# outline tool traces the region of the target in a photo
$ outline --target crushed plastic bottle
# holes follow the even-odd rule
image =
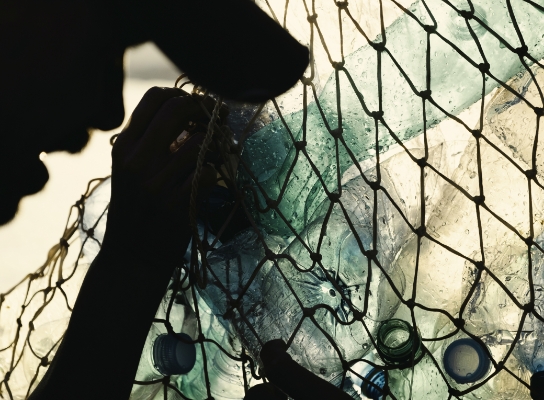
[[[426,128],[430,128],[446,118],[446,113],[457,115],[480,98],[484,81],[480,69],[505,82],[523,69],[519,56],[507,47],[525,49],[520,43],[507,8],[500,6],[493,0],[473,1],[473,10],[466,4],[459,5],[462,15],[441,0],[431,0],[424,3],[417,1],[408,10],[425,25],[429,26],[431,49],[431,80],[429,89],[426,82],[427,31],[406,12],[386,29],[385,36],[387,40],[384,47],[380,35],[373,44],[362,47],[346,57],[340,69],[329,78],[318,98],[320,103],[310,102],[307,107],[306,136],[303,132],[303,111],[283,116],[289,130],[279,118],[263,128],[246,141],[243,158],[271,199],[279,201],[278,210],[298,234],[308,223],[304,216],[311,214],[326,196],[324,185],[330,193],[338,189],[337,168],[341,175],[353,164],[375,156],[377,151],[383,152],[396,143],[388,128],[394,132],[401,142],[423,133],[423,98],[429,95],[444,111],[426,101]],[[544,46],[539,33],[531,27],[540,25],[544,18],[542,12],[525,2],[514,2],[512,7],[529,53],[539,60],[544,54]],[[293,234],[275,209],[259,216],[263,229],[283,236]],[[336,138],[327,131],[326,125],[342,136],[352,153],[354,158],[339,144],[339,154],[336,158]],[[434,22],[437,32],[477,64],[473,66],[451,46],[434,35]],[[302,145],[322,178],[322,183],[302,153],[298,150]],[[499,85],[495,79],[486,79],[484,89],[485,95]],[[486,57],[485,63],[468,28],[466,17]],[[378,91],[377,71],[378,59],[376,48],[381,56],[381,87]],[[480,20],[505,39],[501,42],[474,18]],[[380,122],[376,140],[375,115],[379,120],[382,112],[384,123]],[[266,207],[265,197],[260,196],[259,207]],[[400,72],[391,55],[405,72]],[[413,89],[408,83],[404,73],[411,81]],[[292,141],[299,141],[297,147]]]

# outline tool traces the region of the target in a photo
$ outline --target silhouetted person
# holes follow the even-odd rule
[[[47,171],[37,156],[41,153],[63,150],[78,152],[86,145],[90,128],[113,129],[124,119],[122,97],[123,73],[122,56],[127,47],[152,39],[190,79],[218,94],[237,100],[260,102],[284,92],[298,80],[308,63],[308,52],[249,0],[102,0],[16,0],[0,1],[0,225],[12,219],[22,197],[40,190],[48,179]],[[174,269],[180,261],[189,241],[188,214],[189,190],[201,136],[195,136],[174,155],[167,150],[188,120],[203,113],[193,100],[178,90],[154,88],[146,94],[113,148],[112,193],[106,233],[101,251],[91,266],[84,281],[63,341],[46,375],[31,398],[36,399],[127,399],[149,327]],[[203,172],[200,187],[203,193],[213,185],[215,174],[206,167]]]
[[[21,197],[40,191],[48,178],[47,170],[38,157],[39,153],[63,150],[77,153],[87,144],[90,128],[109,130],[120,125],[124,117],[122,97],[123,75],[123,54],[127,47],[150,40],[154,41],[178,67],[194,81],[216,93],[232,99],[260,102],[284,92],[298,80],[308,63],[308,50],[299,44],[249,0],[7,0],[0,3],[0,226],[13,218]]]

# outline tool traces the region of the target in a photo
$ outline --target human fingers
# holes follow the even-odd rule
[[[202,133],[196,133],[188,138],[178,151],[170,156],[166,165],[158,167],[158,172],[154,171],[150,178],[145,182],[144,186],[148,192],[157,194],[164,191],[164,188],[170,185],[179,185],[180,177],[183,181],[191,171],[195,169],[201,146],[204,140],[205,135]]]
[[[189,96],[186,92],[178,88],[151,87],[144,95],[132,114],[127,124],[119,136],[118,140],[132,141],[136,141],[144,134],[157,112],[158,112],[165,102],[174,97]]]
[[[174,190],[165,205],[171,210],[179,210],[180,207],[185,207],[190,204],[190,197],[192,194],[192,187],[196,171],[193,171],[185,181]],[[197,205],[207,198],[216,184],[217,182],[217,173],[215,169],[208,165],[204,165],[199,176],[197,198],[198,198]]]
[[[167,162],[171,155],[170,149],[170,145],[183,131],[188,129],[189,122],[206,118],[206,111],[211,112],[215,104],[214,100],[210,98],[206,98],[201,104],[199,99],[195,99],[188,97],[175,97],[167,100],[156,114],[143,135],[135,145],[131,154],[125,164],[127,168],[135,172],[140,171],[145,168],[149,167],[153,160],[160,162]]]

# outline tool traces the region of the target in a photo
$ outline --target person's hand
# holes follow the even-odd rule
[[[206,113],[198,100],[179,89],[154,87],[146,93],[132,115],[130,122],[117,138],[112,151],[112,191],[106,233],[102,248],[120,252],[129,252],[139,257],[148,258],[154,262],[179,262],[185,251],[191,234],[189,223],[189,205],[194,172],[204,133],[195,133],[173,154],[169,147],[183,131],[188,129],[189,123],[206,120]],[[208,193],[216,182],[216,171],[212,166],[204,165],[200,176],[198,192],[200,199]],[[202,103],[211,115],[215,103],[213,99],[208,98]]]
[[[127,399],[129,395],[148,331],[175,267],[180,264],[191,235],[189,224],[189,204],[194,171],[204,134],[195,133],[173,154],[169,146],[192,122],[205,123],[207,113],[195,99],[178,89],[152,88],[147,92],[134,112],[130,122],[118,137],[113,148],[112,191],[105,236],[100,251],[89,268],[74,306],[72,316],[62,342],[45,377],[31,396],[32,400],[62,400]],[[199,192],[202,197],[216,184],[216,169],[206,164],[199,180]],[[114,361],[114,373],[103,374],[103,366]],[[215,103],[208,98],[203,105],[211,113]]]

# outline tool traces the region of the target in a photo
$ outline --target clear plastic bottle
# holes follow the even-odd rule
[[[519,359],[530,376],[531,394],[533,399],[542,399],[544,395],[544,345],[543,341],[544,335],[544,322],[539,319],[536,315],[540,316],[541,319],[544,314],[544,255],[540,250],[533,246],[531,250],[532,262],[532,277],[534,292],[534,309],[533,313],[527,314],[519,342],[516,345],[515,354]],[[544,235],[540,235],[535,241],[541,248],[544,244]]]
[[[362,253],[357,240],[362,240],[367,250],[370,238],[363,227],[355,235],[337,212],[327,222],[327,235],[320,246],[319,239],[322,230],[323,218],[308,227],[302,236],[306,242],[294,239],[284,251],[285,244],[280,238],[262,233],[261,238],[251,229],[243,232],[211,254],[208,260],[211,272],[209,286],[201,293],[216,315],[223,316],[230,321],[245,346],[253,357],[258,361],[262,344],[274,339],[282,339],[287,342],[294,332],[298,331],[288,350],[296,363],[327,380],[333,380],[342,370],[342,359],[350,361],[362,357],[370,347],[370,341],[361,323],[353,320],[355,314],[359,318],[365,315],[367,327],[372,331],[376,329],[380,321],[393,315],[400,301],[376,266],[371,264]],[[393,282],[403,291],[402,271],[391,274]],[[364,296],[370,267],[374,274],[369,286],[370,290],[368,300]],[[332,338],[340,353],[313,322],[311,318]],[[321,266],[316,264],[311,253],[318,253]],[[303,317],[307,317],[302,324],[298,326]],[[297,269],[291,263],[291,259],[296,263]]]
[[[153,322],[149,332],[142,352],[135,379],[140,382],[157,382],[153,384],[145,385],[134,383],[130,400],[151,400],[163,387],[162,381],[165,376],[173,376],[187,374],[195,367],[197,350],[193,340],[197,338],[196,329],[196,319],[192,309],[185,299],[183,289],[187,290],[187,278],[183,269],[177,269],[170,283],[167,291],[159,307],[155,318],[157,322]],[[179,279],[182,284],[179,291],[175,290]],[[172,326],[172,333],[167,330],[166,321]]]
[[[378,366],[374,366],[376,356],[374,352],[369,352],[363,359],[352,366],[349,375],[353,384],[354,389],[364,398],[374,400],[383,400],[384,392],[382,389],[386,386],[387,380],[387,374],[383,369]]]
[[[229,322],[214,314],[201,297],[197,294],[199,314],[203,336],[217,343],[204,341],[204,349],[206,356],[207,373],[211,395],[217,400],[224,400],[243,399],[245,394],[244,381],[244,372],[242,368],[242,362],[229,357],[226,353],[239,358],[241,354],[241,345],[239,339],[232,333],[232,328],[228,329],[224,326],[230,327]],[[208,399],[206,380],[206,374],[204,370],[203,351],[202,346],[198,344],[197,349],[196,364],[192,371],[186,375],[180,376],[176,379],[175,384],[180,391],[187,397],[195,399]],[[252,379],[249,371],[245,371],[245,381],[250,386]]]
[[[326,128],[325,123],[342,134],[358,162],[375,156],[376,146],[375,119],[367,113],[383,111],[383,120],[403,142],[422,133],[423,127],[422,96],[428,95],[448,113],[456,115],[480,99],[482,92],[482,72],[489,68],[490,74],[504,82],[523,69],[519,56],[471,17],[476,16],[502,37],[513,48],[522,48],[507,8],[493,0],[473,1],[474,10],[467,3],[457,4],[462,14],[441,0],[431,0],[426,2],[416,1],[408,10],[432,32],[435,21],[437,31],[472,60],[476,66],[467,61],[450,45],[430,33],[432,80],[428,89],[426,82],[427,31],[406,12],[385,30],[387,52],[381,52],[381,90],[378,90],[377,70],[378,58],[376,49],[381,50],[382,37],[376,38],[376,44],[364,46],[345,57],[342,69],[338,71],[338,84],[335,72],[330,76],[319,96],[320,109],[314,101],[307,106],[306,137],[302,137],[303,115],[301,111],[283,117],[296,141],[305,140],[305,148],[329,191],[337,190],[337,167],[341,175],[355,162],[340,144],[338,158],[336,156],[335,139]],[[244,159],[256,176],[261,186],[273,200],[277,199],[290,173],[290,177],[278,208],[298,234],[305,226],[303,215],[321,202],[326,195],[318,176],[295,146],[288,131],[281,120],[276,120],[253,135],[245,144]],[[543,21],[543,13],[527,3],[515,2],[512,7],[529,52],[538,60],[544,55],[544,46],[539,33],[532,29]],[[259,216],[261,225],[271,233],[290,234],[290,230],[274,210]],[[426,109],[426,129],[442,121],[447,116],[436,107],[428,105]],[[379,128],[379,152],[385,152],[395,141],[384,126]],[[486,94],[498,86],[496,79],[487,79],[484,88]],[[486,57],[485,63],[467,25],[468,21]],[[389,55],[393,56],[416,89],[416,94]],[[291,173],[290,167],[298,153],[298,160]],[[342,101],[337,101],[337,85]],[[262,197],[260,207],[267,207]],[[341,121],[338,110],[342,111]],[[364,101],[366,109],[360,104]]]

